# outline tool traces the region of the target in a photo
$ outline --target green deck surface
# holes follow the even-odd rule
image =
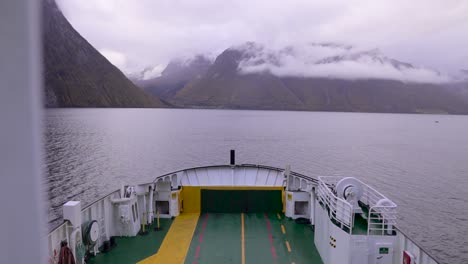
[[[294,221],[290,219],[285,218],[282,215],[282,220],[277,220],[284,224],[286,231],[286,238],[290,243],[292,250],[291,254],[292,256],[292,260],[297,264],[302,263],[319,264],[323,263],[320,256],[318,251],[315,246],[314,241],[314,234],[313,227],[309,225],[298,224]]]
[[[306,263],[317,264],[323,263],[314,244],[314,231],[310,225],[299,224],[281,214],[263,212],[277,212],[282,210],[281,191],[246,191],[230,190],[226,191],[212,190],[203,190],[201,198],[201,205],[202,213],[199,218],[185,260],[185,264],[236,263],[274,264],[291,263]],[[155,254],[158,250],[172,223],[172,219],[161,219],[162,231],[157,232],[153,230],[155,225],[149,227],[149,234],[145,236],[127,237],[119,237],[116,240],[118,246],[107,253],[99,254],[88,262],[92,264],[109,263],[122,264],[135,263]],[[368,220],[356,213],[352,233],[356,235],[367,235]],[[361,205],[364,215],[368,215],[368,208]],[[379,219],[372,222],[378,223]]]
[[[196,263],[241,263],[241,214],[219,214],[205,213],[200,216],[185,262],[189,264]]]
[[[352,234],[355,235],[367,235],[368,228],[368,224],[367,220],[363,218],[360,214],[355,214],[354,225],[352,230]]]
[[[142,260],[156,253],[171,225],[172,221],[171,219],[160,219],[160,225],[162,230],[158,231],[154,231],[155,223],[148,229],[149,234],[143,236],[139,235],[135,237],[117,237],[116,240],[117,246],[109,252],[98,254],[87,263],[92,264],[110,263],[115,264],[132,264]]]
[[[245,263],[309,263],[313,264],[322,262],[318,252],[314,244],[314,233],[311,226],[307,225],[296,224],[293,220],[285,219],[283,214],[280,215],[281,219],[278,219],[277,214],[250,213],[244,215],[244,229]],[[205,263],[242,263],[241,214],[227,214],[205,213],[200,218],[185,261],[186,264]],[[289,253],[285,242],[288,241],[291,249]],[[281,224],[285,226],[285,234],[282,233]]]
[[[323,263],[314,244],[314,233],[311,226],[299,224],[279,213],[281,220],[276,214],[250,213],[244,215],[244,231],[245,263],[271,264],[294,263],[304,263],[319,264]],[[241,214],[231,214],[205,213],[200,216],[185,262],[186,264],[235,263],[242,263]],[[161,219],[162,231],[155,232],[152,226],[148,235],[132,237],[117,237],[117,247],[106,253],[99,254],[88,262],[92,264],[108,263],[125,264],[136,263],[156,253],[172,223],[171,219]],[[287,251],[286,240],[290,244],[291,252]],[[285,226],[285,234],[282,233],[281,225]]]

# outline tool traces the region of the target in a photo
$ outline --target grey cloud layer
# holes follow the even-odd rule
[[[327,45],[309,44],[291,46],[281,49],[271,49],[258,45],[247,47],[240,47],[240,49],[247,49],[246,54],[246,58],[241,61],[239,67],[240,72],[246,74],[250,73],[269,72],[278,76],[311,77],[321,77],[345,79],[388,79],[406,82],[433,83],[443,83],[452,81],[451,77],[439,73],[433,70],[420,67],[390,59],[377,50],[365,51],[359,51],[352,47],[326,44]]]
[[[460,0],[384,0],[378,1],[332,0],[315,1],[305,0],[276,1],[272,0],[235,0],[231,1],[203,0],[194,1],[190,0],[139,0],[135,1],[119,0],[96,0],[92,1],[72,0],[58,0],[58,4],[76,29],[117,66],[125,72],[137,71],[151,65],[161,69],[171,58],[203,53],[218,54],[227,47],[249,41],[269,44],[273,49],[289,44],[298,45],[302,43],[328,41],[351,44],[365,49],[378,48],[390,57],[446,71],[454,71],[461,68],[468,68],[468,22],[468,1]]]

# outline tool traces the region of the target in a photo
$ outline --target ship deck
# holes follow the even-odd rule
[[[148,235],[124,238],[117,238],[117,247],[107,253],[102,253],[91,259],[90,263],[139,263],[143,264],[158,263],[186,263],[190,264],[201,263],[312,263],[323,263],[314,244],[314,231],[310,225],[298,224],[293,220],[285,218],[283,214],[263,213],[239,213],[235,214],[209,213],[201,214],[182,214],[173,220],[167,219],[161,219],[162,231],[153,231],[154,225],[150,227]]]

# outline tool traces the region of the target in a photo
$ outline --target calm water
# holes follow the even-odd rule
[[[371,184],[397,203],[399,207],[399,227],[444,263],[468,263],[468,116],[411,115],[391,114],[329,113],[263,111],[133,109],[53,109],[46,112],[46,151],[47,175],[46,183],[50,200],[49,219],[51,227],[60,222],[61,204],[70,199],[80,199],[86,204],[117,188],[123,183],[139,183],[151,181],[158,175],[185,168],[202,165],[225,164],[229,163],[229,149],[237,149],[237,163],[254,163],[282,167],[290,163],[293,170],[312,176],[321,175],[333,175],[356,176]]]

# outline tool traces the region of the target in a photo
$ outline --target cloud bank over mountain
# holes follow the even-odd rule
[[[382,79],[395,80],[404,82],[427,83],[444,83],[452,81],[451,77],[430,69],[415,66],[389,58],[378,50],[362,51],[351,46],[328,43],[312,43],[293,46],[288,46],[278,49],[271,49],[264,46],[251,43],[233,48],[241,50],[246,54],[239,64],[239,71],[244,74],[255,73],[268,72],[280,77],[323,77],[337,79]]]
[[[110,58],[120,69],[127,73],[141,70],[149,66],[160,65],[167,65],[171,59],[183,56],[212,53],[219,54],[228,47],[248,41],[268,44],[269,47],[279,47],[290,44],[330,41],[336,43],[346,43],[366,50],[377,48],[390,57],[443,71],[456,72],[460,69],[468,69],[468,15],[468,1],[426,0],[383,0],[379,1],[353,0],[292,0],[288,1],[264,0],[237,0],[229,1],[207,0],[183,0],[179,1],[167,0],[97,0],[93,1],[73,0],[58,0],[58,4],[74,27],[97,49],[120,54],[122,64]]]

